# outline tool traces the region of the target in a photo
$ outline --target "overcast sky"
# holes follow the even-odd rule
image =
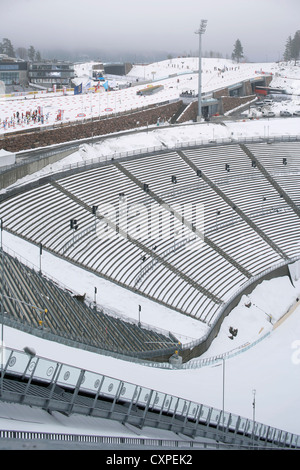
[[[216,51],[231,56],[236,39],[240,39],[246,57],[251,61],[274,61],[282,57],[286,41],[289,35],[293,36],[300,27],[300,0],[104,0],[0,0],[0,41],[6,37],[10,39],[15,48],[34,46],[36,50],[48,50],[52,48],[76,49],[97,48],[101,51],[118,50],[131,53],[145,51],[164,51],[178,55],[198,53],[198,36],[194,33],[199,27],[201,19],[208,19],[206,34],[202,38],[202,51]]]

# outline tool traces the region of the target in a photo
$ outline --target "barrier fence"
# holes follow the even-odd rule
[[[95,372],[45,358],[36,356],[35,351],[28,347],[21,351],[8,348],[4,349],[0,388],[2,400],[11,402],[24,403],[42,407],[47,410],[64,412],[68,415],[74,412],[89,416],[108,417],[118,421],[131,423],[140,426],[165,427],[166,423],[173,429],[180,429],[183,434],[199,436],[198,430],[202,432],[204,426],[212,435],[221,434],[230,434],[233,440],[237,437],[251,439],[258,445],[294,448],[300,448],[300,436],[237,415],[176,396]],[[44,384],[38,392],[37,384]]]
[[[142,447],[146,446],[164,448],[186,448],[195,449],[199,448],[226,449],[232,447],[232,445],[219,443],[187,440],[177,440],[153,438],[125,437],[113,436],[91,435],[78,434],[56,433],[28,431],[6,430],[0,430],[0,440],[6,439],[23,440],[29,441],[34,440],[71,443],[91,444],[99,446],[100,449],[102,445],[120,446],[124,445],[131,446],[137,446]]]

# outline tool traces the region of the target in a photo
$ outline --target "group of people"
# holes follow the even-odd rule
[[[42,112],[42,110],[39,106],[39,108],[35,110],[26,111],[25,113],[21,113],[18,111],[14,113],[11,117],[2,120],[0,119],[0,128],[2,127],[4,130],[17,127],[17,126],[21,126],[39,123],[42,124],[47,123],[49,118],[49,112],[45,116]]]

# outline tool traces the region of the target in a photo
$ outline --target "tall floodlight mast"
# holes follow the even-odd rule
[[[197,121],[201,120],[202,113],[201,106],[201,71],[202,73],[201,66],[201,55],[202,57],[201,48],[201,36],[205,33],[207,24],[207,20],[201,20],[200,27],[200,28],[194,33],[199,35],[199,63],[198,84],[198,112]]]

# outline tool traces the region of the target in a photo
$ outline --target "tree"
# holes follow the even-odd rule
[[[29,60],[33,62],[35,58],[35,48],[32,46],[30,46],[28,50],[28,56]]]
[[[295,33],[294,37],[291,42],[291,58],[294,59],[295,63],[295,65],[298,58],[299,58],[300,50],[300,32],[299,30]]]
[[[15,53],[14,48],[11,42],[8,38],[3,38],[2,46],[1,47],[2,53],[3,53],[10,57],[15,57]]]
[[[20,59],[25,60],[26,60],[28,56],[27,51],[28,50],[24,47],[18,47],[16,50],[17,55]]]
[[[39,51],[37,51],[35,55],[35,59],[38,63],[39,62],[42,60],[41,55]]]
[[[293,37],[289,36],[286,43],[285,50],[283,57],[286,62],[290,61],[292,57],[291,54],[292,42],[292,38]]]
[[[300,51],[300,30],[298,30],[294,35],[294,37],[289,36],[287,41],[286,44],[285,48],[284,57],[283,55],[285,61],[289,61],[293,59],[295,62],[299,59]]]
[[[233,52],[232,53],[232,59],[237,61],[239,63],[241,58],[243,58],[244,57],[243,48],[240,40],[238,38],[235,43]]]

